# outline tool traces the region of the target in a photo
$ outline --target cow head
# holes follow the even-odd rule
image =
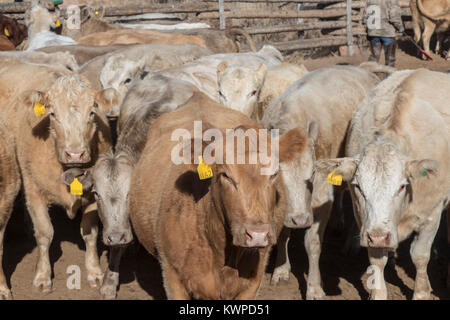
[[[1,34],[5,35],[14,45],[14,46],[18,46],[27,36],[27,29],[25,25],[17,22],[16,20],[0,14],[0,30]]]
[[[190,171],[181,176],[176,183],[178,189],[187,193],[189,189],[193,189],[192,194],[197,202],[206,192],[211,192],[214,210],[219,214],[219,219],[225,226],[230,234],[233,245],[243,247],[255,248],[273,245],[277,241],[276,236],[286,208],[286,202],[284,185],[278,169],[269,174],[262,174],[261,169],[267,166],[261,162],[258,154],[266,152],[261,150],[261,144],[253,145],[251,140],[246,145],[243,155],[246,160],[244,164],[237,162],[242,151],[235,148],[235,161],[216,161],[216,154],[211,160],[203,160],[212,168],[213,177],[208,180],[199,180],[197,173],[197,165]],[[287,163],[296,158],[305,148],[306,139],[299,130],[295,129],[286,133],[277,139],[267,136],[267,145],[270,149],[272,143],[279,143],[279,163]],[[226,142],[235,135],[236,130],[248,128],[239,127],[226,133]],[[221,138],[214,142],[216,146],[222,143]],[[210,145],[204,145],[203,155]],[[224,160],[230,151],[226,150]],[[190,149],[195,141],[188,145]],[[250,162],[253,157],[256,161]],[[194,155],[191,161],[195,159],[196,155]]]
[[[288,207],[284,223],[286,227],[293,228],[304,228],[311,225],[313,221],[312,203],[313,191],[318,193],[323,187],[323,178],[318,175],[314,175],[315,146],[319,133],[319,126],[317,122],[311,122],[308,126],[308,135],[305,147],[303,151],[297,158],[290,162],[280,164],[282,176],[285,183],[288,187]]]
[[[227,62],[223,62],[218,65],[217,72],[218,93],[220,103],[228,107],[242,112],[250,117],[252,114],[257,104],[259,93],[262,87],[267,69],[265,65],[261,64],[256,72],[251,68],[239,66],[228,66]]]
[[[28,28],[28,34],[30,38],[34,37],[37,34],[41,32],[46,32],[59,27],[57,21],[59,21],[57,16],[50,13],[47,8],[44,7],[40,4],[34,4],[30,9],[26,11],[25,16],[25,23]]]
[[[120,106],[133,81],[141,76],[147,63],[146,56],[137,61],[129,59],[120,53],[107,58],[105,65],[100,72],[99,79],[105,92],[100,94],[99,98],[102,101],[103,109],[107,111],[106,113],[108,117],[119,117]]]
[[[128,203],[130,184],[133,167],[125,154],[119,153],[115,155],[111,152],[101,155],[94,168],[92,176],[94,184],[92,191],[94,193],[97,203],[99,216],[103,225],[103,241],[107,246],[122,245],[132,242],[133,236],[129,220]]]
[[[52,139],[58,160],[62,164],[69,167],[86,165],[91,162],[92,157],[92,153],[97,151],[91,149],[93,139],[98,139],[97,131],[101,131],[103,138],[108,138],[109,129],[106,119],[98,109],[96,102],[94,101],[95,93],[90,87],[89,82],[77,74],[63,76],[57,79],[49,89],[45,92],[33,91],[24,93],[23,103],[28,109],[27,114],[28,120],[33,130],[33,134]]]
[[[355,215],[361,227],[361,245],[367,247],[396,248],[399,244],[397,228],[403,211],[412,199],[414,191],[414,185],[422,179],[428,179],[437,172],[438,163],[434,160],[424,159],[411,159],[402,154],[394,144],[378,141],[368,145],[359,155],[351,158],[343,158],[317,161],[315,170],[322,171],[327,174],[335,169],[334,174],[341,174],[344,181],[348,182],[357,211]]]

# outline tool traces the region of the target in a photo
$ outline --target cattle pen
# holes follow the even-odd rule
[[[258,44],[270,44],[283,52],[329,47],[341,47],[348,48],[348,53],[352,55],[355,47],[360,48],[365,45],[364,41],[366,32],[362,24],[362,18],[365,0],[291,0],[287,1],[269,0],[209,0],[181,1],[173,0],[162,3],[155,3],[137,4],[132,1],[125,6],[118,1],[107,4],[102,4],[98,1],[92,1],[92,4],[81,6],[81,10],[88,9],[99,12],[102,17],[110,22],[132,22],[137,20],[146,21],[141,15],[152,13],[169,14],[174,16],[177,21],[165,21],[166,24],[183,22],[190,23],[204,22],[213,28],[224,29],[240,28],[250,35]],[[16,3],[0,3],[0,13],[7,14],[19,20],[24,19],[24,12],[31,6],[27,1]],[[411,15],[408,0],[399,0],[402,11],[402,16],[407,30],[412,30]],[[67,12],[63,9],[60,14],[67,19]],[[54,9],[50,2],[50,10]],[[131,15],[135,19],[128,19]]]

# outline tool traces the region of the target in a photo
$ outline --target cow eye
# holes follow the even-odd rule
[[[124,84],[126,84],[130,83],[132,79],[131,78],[127,78],[124,82]]]
[[[279,171],[278,169],[272,176],[271,174],[270,180],[271,182],[276,181],[274,180],[278,177]]]
[[[256,90],[255,90],[251,92],[251,96],[255,96],[257,92]]]
[[[403,184],[403,186],[402,184],[398,190],[397,194],[400,195],[406,188],[406,184]]]
[[[96,114],[94,111],[91,111],[89,117],[89,121],[92,121],[94,118]]]
[[[222,91],[219,91],[219,95],[223,98],[225,99],[225,97]]]

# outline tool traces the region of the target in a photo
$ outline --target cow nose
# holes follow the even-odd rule
[[[312,223],[311,218],[310,220],[308,216],[295,216],[291,218],[293,225],[296,227],[301,227],[303,228],[310,227]]]
[[[368,244],[369,247],[379,248],[383,248],[388,247],[390,246],[391,234],[391,233],[372,232],[367,234]]]
[[[125,242],[125,233],[123,232],[115,232],[107,235],[106,240],[107,238],[107,242],[106,244],[111,246],[116,245],[124,244]]]
[[[269,243],[269,226],[267,225],[264,225],[260,226],[255,226],[247,227],[245,231],[246,239],[246,245],[249,247],[264,247],[268,245]]]
[[[84,151],[75,152],[71,152],[67,151],[65,152],[66,156],[67,162],[72,163],[77,163],[82,162],[82,159],[85,153]]]

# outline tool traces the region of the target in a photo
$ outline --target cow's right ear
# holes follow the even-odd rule
[[[31,127],[34,128],[48,121],[48,117],[50,113],[53,113],[51,109],[48,105],[45,93],[38,91],[33,90],[24,92],[21,96],[21,100],[27,111],[26,113],[28,121]]]
[[[97,92],[95,99],[95,103],[96,102],[99,108],[107,117],[111,118],[115,118],[119,116],[119,112],[120,110],[118,105],[119,103],[119,93],[113,88],[108,88]]]
[[[338,158],[334,159],[322,159],[315,161],[314,166],[314,172],[321,173],[327,175],[332,172],[334,172],[333,176],[334,175],[341,174],[344,181],[348,181],[352,180],[356,170],[358,164],[358,160],[354,158]]]

